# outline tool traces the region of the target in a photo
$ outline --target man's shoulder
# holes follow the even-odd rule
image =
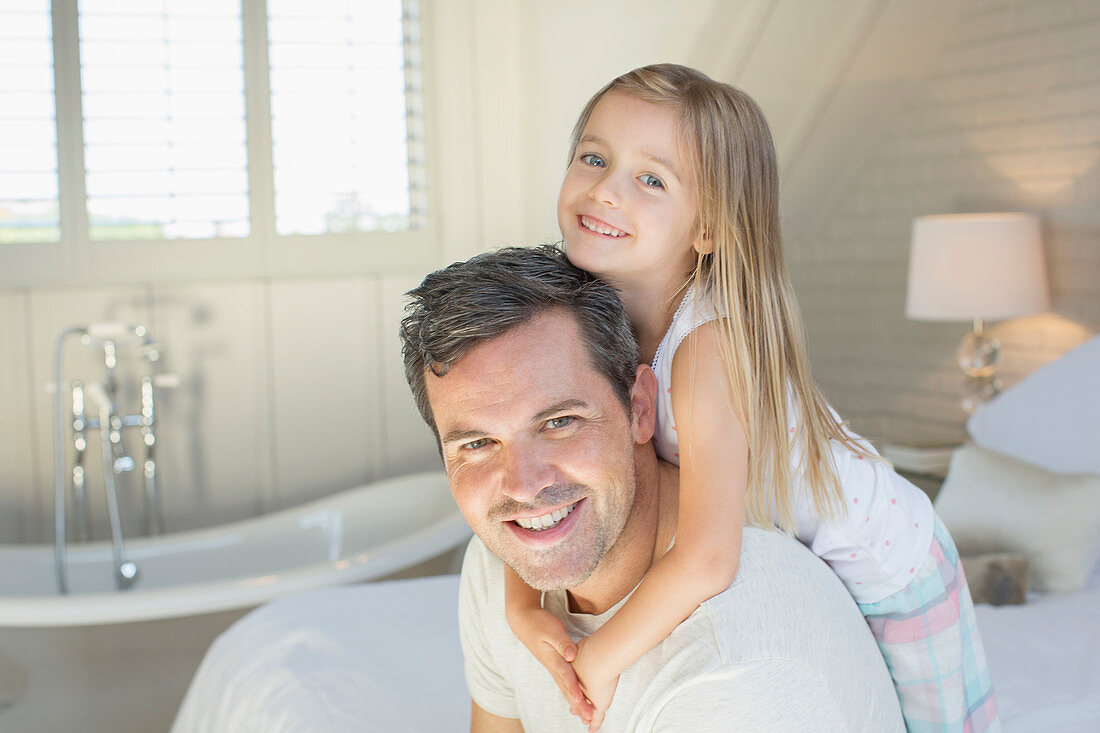
[[[783,594],[805,592],[808,588],[825,593],[839,602],[854,604],[849,593],[833,570],[820,558],[795,538],[779,530],[745,526],[743,530],[741,557],[738,577],[730,589],[741,583],[753,586],[759,585],[782,586],[774,589]],[[770,582],[780,575],[785,579],[783,584]]]
[[[835,645],[838,653],[878,655],[858,606],[832,570],[795,539],[779,532],[746,526],[742,536],[740,566],[736,578],[725,591],[704,602],[677,631],[684,634],[712,636],[723,664],[740,664],[748,660],[764,658],[786,658],[813,666],[817,655],[805,653],[825,642]]]
[[[739,569],[737,577],[727,590],[714,598],[726,603],[738,604],[783,603],[811,592],[818,599],[823,596],[827,603],[855,608],[854,601],[837,576],[824,562],[794,538],[779,531],[746,526],[743,531]]]

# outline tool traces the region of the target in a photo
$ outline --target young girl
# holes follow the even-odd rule
[[[594,730],[598,728],[621,673],[668,634],[704,600],[726,589],[737,575],[743,523],[783,529],[799,539],[833,568],[860,606],[888,663],[909,731],[985,731],[999,728],[994,698],[968,590],[954,545],[924,493],[897,475],[864,440],[847,429],[811,380],[799,312],[781,252],[777,166],[770,132],[760,109],[746,94],[685,67],[656,64],[615,78],[588,102],[575,127],[569,163],[557,206],[568,259],[618,287],[637,335],[643,359],[650,361],[659,381],[656,445],[660,457],[681,466],[676,539],[617,613],[598,632],[574,645],[556,618],[540,608],[540,596],[509,571],[506,606],[513,631],[554,676],[577,714]]]

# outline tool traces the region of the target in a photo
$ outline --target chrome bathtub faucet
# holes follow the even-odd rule
[[[55,494],[55,569],[60,594],[69,592],[69,582],[66,545],[68,538],[66,508],[70,492],[75,516],[74,539],[81,542],[92,539],[85,460],[89,431],[98,431],[102,458],[103,477],[113,548],[114,583],[118,590],[128,589],[139,579],[139,566],[126,558],[116,480],[119,474],[133,471],[138,465],[125,448],[124,431],[128,428],[139,428],[144,454],[141,464],[144,487],[143,521],[146,534],[158,534],[163,530],[162,511],[155,460],[155,388],[178,386],[178,379],[172,375],[152,375],[153,367],[160,359],[160,351],[144,326],[113,322],[65,327],[58,335],[55,350],[54,378]],[[79,336],[82,345],[101,351],[106,375],[102,383],[74,380],[66,383],[63,377],[64,347],[71,336]],[[125,414],[120,406],[119,351],[135,348],[141,361],[147,364],[149,373],[140,377],[141,409],[139,414]],[[70,445],[73,457],[71,468],[66,463],[66,445]],[[89,401],[99,410],[88,416]],[[70,441],[65,440],[65,425],[69,427]],[[64,402],[67,396],[69,400],[68,421]]]

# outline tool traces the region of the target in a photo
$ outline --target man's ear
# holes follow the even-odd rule
[[[631,395],[632,405],[632,430],[635,443],[642,444],[649,442],[654,434],[656,414],[656,404],[658,385],[655,375],[650,367],[645,364],[638,364],[636,371],[636,375]]]

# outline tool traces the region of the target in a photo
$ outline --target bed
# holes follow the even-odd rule
[[[1011,551],[1027,556],[1032,568],[1032,589],[1022,605],[976,606],[1005,733],[1096,733],[1100,728],[1100,469],[1100,338],[1096,338],[1034,374],[973,415],[967,425],[973,442],[957,452],[936,505],[964,554]],[[275,601],[251,613],[221,635],[209,649],[178,712],[172,733],[211,731],[282,733],[309,731],[468,731],[469,704],[457,634],[457,575],[325,589]]]

